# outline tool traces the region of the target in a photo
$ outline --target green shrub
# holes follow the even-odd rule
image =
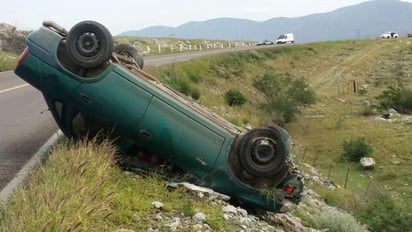
[[[231,89],[225,93],[225,99],[226,103],[230,106],[238,105],[242,105],[246,102],[246,98],[245,97],[239,90],[235,89]]]
[[[376,110],[374,106],[368,105],[364,105],[362,109],[361,110],[361,114],[364,116],[369,116],[374,115],[376,114]]]
[[[15,54],[3,52],[0,51],[0,72],[13,70],[16,66],[17,64],[18,58]]]
[[[193,216],[195,213],[193,206],[193,205],[190,201],[186,201],[185,203],[184,201],[180,207],[180,209],[183,215],[186,216]]]
[[[399,87],[394,87],[390,86],[377,97],[381,107],[387,109],[392,108],[397,110],[398,112],[403,113],[411,113],[412,111],[412,90],[408,89],[405,88],[401,86]]]
[[[294,78],[287,73],[283,74],[266,73],[261,77],[255,79],[253,84],[255,88],[262,92],[267,101],[265,107],[275,121],[279,124],[287,123],[293,121],[298,113],[301,111],[301,108],[316,103],[315,91],[308,85],[304,78]]]
[[[318,216],[314,221],[313,223],[315,228],[319,228],[322,229],[326,228],[328,232],[342,232],[355,231],[359,232],[363,231],[367,231],[365,227],[357,222],[355,218],[352,215],[343,213],[339,211],[335,212],[327,211],[329,210],[325,210],[321,212],[320,212]]]
[[[201,94],[200,90],[197,88],[191,88],[191,92],[190,95],[193,99],[198,100],[200,98]]]
[[[12,30],[6,30],[4,33],[0,34],[0,40],[2,41],[3,45],[3,51],[12,53],[17,54],[21,54],[26,46],[26,36],[28,35],[29,31],[19,31],[15,29],[10,29]]]
[[[306,226],[322,231],[337,232],[350,232],[348,231],[364,232],[368,231],[365,225],[359,223],[355,217],[350,214],[332,207],[326,206],[321,206],[315,201],[309,200],[309,198],[303,198],[303,200],[299,207],[293,212],[294,215],[300,217]]]
[[[352,162],[358,162],[363,157],[369,156],[373,151],[373,149],[371,145],[365,138],[361,137],[357,138],[343,141],[342,146],[343,151],[342,156],[342,160]]]
[[[165,77],[164,78],[166,83],[169,85],[174,89],[188,96],[190,96],[195,99],[199,99],[200,97],[200,91],[192,86],[191,82],[186,78],[182,77],[184,76],[179,76],[173,71],[169,72],[167,72]]]
[[[403,204],[393,199],[393,197],[389,195],[379,195],[369,202],[368,206],[360,211],[356,216],[362,222],[368,225],[370,231],[374,232],[383,231],[387,232],[410,231],[412,227],[412,215],[409,208],[408,208],[407,204]]]

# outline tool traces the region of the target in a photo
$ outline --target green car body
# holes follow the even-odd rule
[[[67,137],[77,137],[96,134],[103,130],[108,131],[120,138],[123,145],[134,144],[159,156],[200,179],[202,184],[246,204],[266,210],[277,212],[286,211],[291,202],[298,203],[302,195],[304,182],[302,177],[287,157],[290,147],[289,135],[282,129],[275,126],[255,129],[248,131],[233,125],[222,118],[170,88],[138,68],[122,65],[114,55],[96,67],[84,68],[73,62],[67,51],[68,33],[64,29],[45,23],[42,27],[30,34],[27,39],[27,47],[16,68],[15,73],[36,88],[41,91],[56,122]],[[268,169],[261,174],[258,168],[257,173],[245,171],[239,153],[243,149],[251,148],[252,159],[258,159],[263,168],[267,159],[276,159],[281,160],[276,165],[272,163]],[[259,149],[272,151],[273,156],[260,155]],[[277,138],[269,139],[262,138],[267,134],[278,134]],[[276,152],[283,152],[285,157],[275,158]],[[86,32],[85,37],[89,36],[94,33]],[[275,165],[277,172],[271,172]],[[254,141],[248,142],[246,137]],[[102,47],[105,41],[99,43]]]

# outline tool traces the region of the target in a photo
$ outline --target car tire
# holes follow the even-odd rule
[[[291,138],[287,131],[281,127],[280,126],[272,125],[270,126],[268,126],[268,128],[275,131],[275,133],[279,134],[282,141],[285,145],[285,150],[286,148],[287,157],[289,154],[289,152],[291,148]]]
[[[109,60],[113,52],[113,39],[111,34],[106,27],[101,24],[94,21],[82,21],[71,28],[68,34],[67,38],[66,47],[67,53],[71,60],[77,65],[84,68],[94,68],[100,66]]]
[[[144,63],[143,57],[142,56],[138,54],[138,50],[134,47],[127,44],[119,44],[115,46],[114,51],[115,53],[128,58],[129,59],[133,59],[135,63],[139,66],[140,69],[143,69]]]
[[[239,159],[242,166],[247,172],[257,177],[273,176],[281,170],[285,163],[288,155],[288,147],[287,143],[283,138],[284,135],[278,130],[271,127],[265,127],[263,128],[256,128],[249,131],[241,138],[238,148]]]

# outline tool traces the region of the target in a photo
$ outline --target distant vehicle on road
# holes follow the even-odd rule
[[[290,43],[294,43],[294,37],[293,33],[285,33],[287,34],[283,34],[279,35],[279,36],[276,40],[276,44],[283,44]]]
[[[383,38],[388,38],[386,39],[391,38],[398,38],[399,36],[396,32],[390,31],[391,32],[386,32],[381,35],[380,37]]]
[[[284,212],[291,209],[292,203],[299,203],[304,189],[304,179],[289,157],[291,145],[290,137],[284,129],[275,125],[271,125],[247,130],[234,125],[161,82],[142,70],[143,60],[132,46],[114,46],[112,36],[105,26],[93,21],[84,21],[77,24],[67,31],[56,23],[45,21],[40,29],[32,32],[27,39],[27,46],[18,63],[15,73],[34,87],[41,91],[56,122],[66,136],[72,138],[94,136],[103,133],[114,137],[123,151],[138,149],[154,154],[198,178],[201,183],[248,205],[275,212]]]
[[[407,37],[412,37],[412,32],[408,33],[407,32]]]
[[[266,40],[256,42],[255,46],[256,44],[256,46],[265,45],[272,45],[275,43],[267,39],[264,39]]]

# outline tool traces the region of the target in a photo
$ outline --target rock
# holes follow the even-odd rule
[[[325,115],[307,115],[304,117],[308,118],[315,119],[324,119],[325,117]]]
[[[163,219],[163,218],[160,214],[156,214],[154,218],[159,221],[162,221]]]
[[[404,119],[406,121],[412,121],[412,116],[405,116]]]
[[[157,229],[149,228],[148,227],[147,232],[159,232],[159,230]]]
[[[237,209],[232,205],[227,205],[222,207],[222,211],[225,213],[228,213],[237,214]]]
[[[251,218],[247,217],[242,217],[239,219],[240,223],[248,225],[252,223],[253,221]]]
[[[243,209],[238,207],[237,210],[237,211],[241,216],[246,217],[248,216],[248,214],[247,210]]]
[[[175,217],[171,223],[169,224],[168,225],[172,232],[173,231],[177,231],[182,224],[180,219],[179,217]]]
[[[202,221],[202,222],[206,221],[206,216],[201,212],[199,212],[195,214],[192,218],[197,221]]]
[[[190,183],[185,182],[179,183],[177,184],[181,186],[182,186],[192,191],[198,192],[198,196],[202,198],[203,198],[203,196],[207,194],[207,196],[208,194],[210,199],[220,199],[226,201],[230,200],[230,196],[216,192],[209,188],[201,187]]]
[[[202,192],[198,192],[197,195],[201,200],[204,196],[204,193]]]
[[[321,232],[321,230],[318,230],[306,227],[302,225],[301,220],[302,219],[293,216],[289,214],[276,214],[274,217],[275,221],[279,224],[291,231],[308,232]]]
[[[156,209],[160,209],[163,208],[164,204],[163,206],[163,203],[157,201],[153,201],[155,202],[152,202],[152,204]]]
[[[392,164],[396,165],[400,165],[398,164],[402,163],[398,160],[396,160],[392,162]]]
[[[374,169],[376,163],[375,162],[373,158],[369,157],[362,157],[360,161],[361,164],[364,169]]]
[[[203,227],[203,225],[199,224],[195,224],[194,226],[193,224],[193,228],[192,226],[193,231],[202,231]]]
[[[400,113],[396,111],[396,110],[392,108],[388,110],[388,113],[392,115],[397,114],[398,114]]]

